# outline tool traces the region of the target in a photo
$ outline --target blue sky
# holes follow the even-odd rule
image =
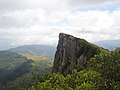
[[[6,49],[11,47],[15,47],[20,45],[31,44],[39,44],[52,45],[56,45],[58,41],[58,36],[60,32],[71,34],[77,37],[86,39],[87,40],[91,42],[102,40],[115,39],[120,39],[120,1],[116,0],[3,0],[5,1],[0,1],[0,40],[1,46],[0,44],[0,49]]]
[[[114,3],[106,4],[101,6],[101,5],[93,7],[91,7],[87,8],[89,7],[77,9],[75,10],[83,11],[96,10],[102,11],[109,10],[107,11],[112,12],[116,10],[120,9],[120,3],[116,2]]]

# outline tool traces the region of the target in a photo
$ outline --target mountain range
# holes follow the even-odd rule
[[[42,45],[24,45],[22,46],[21,46],[14,48],[9,49],[8,51],[13,52],[20,54],[30,54],[38,56],[43,56],[54,57],[55,49],[55,47],[54,46]]]
[[[46,72],[50,73],[52,71],[54,55],[56,50],[56,49],[54,46],[44,45],[24,45],[18,47],[9,49],[2,51],[0,51],[0,90],[2,87],[2,90],[11,90],[12,86],[14,87],[13,85],[24,87],[29,86],[29,82],[31,82],[30,77],[32,77],[31,73],[34,72],[38,75],[42,75]],[[82,43],[84,44],[82,45],[81,48],[82,49],[78,48],[81,50],[86,51],[84,52],[82,54],[80,50],[81,57],[76,56],[76,58],[80,58],[84,59],[87,57],[84,57],[85,55],[81,55],[83,54],[87,53],[86,49],[87,51],[89,49],[91,53],[91,49],[88,48],[93,48],[96,52],[97,50],[100,51],[97,49],[95,49],[96,45],[97,45],[101,47],[105,48],[109,50],[113,50],[117,47],[120,47],[120,40],[107,40],[94,42],[95,45],[91,44],[88,42],[84,40],[80,40],[79,43],[75,43],[77,44]],[[67,44],[68,50],[69,51],[71,50],[74,51],[73,49],[74,48],[73,41],[75,40],[79,40],[78,39],[73,39],[75,37],[67,35],[68,40],[69,43]],[[62,64],[61,65],[63,64],[63,70],[60,71],[63,72],[67,73],[71,67],[71,65],[69,69],[67,68],[65,71],[64,69],[68,63],[65,61],[61,61]],[[60,52],[59,50],[62,50],[61,52],[64,51],[64,50],[58,48],[62,48],[61,47],[60,45],[63,44],[64,45],[63,40],[62,42],[60,41],[61,43],[59,46],[58,44],[57,51],[58,52]],[[71,55],[72,52],[68,52],[70,53],[65,54],[70,57],[68,58],[69,59],[74,56]],[[59,64],[55,66],[54,70],[56,73],[58,69],[57,69],[60,63]],[[57,58],[58,59],[59,58],[57,54],[55,57],[55,59]],[[58,64],[58,60],[55,60],[54,64],[57,62]],[[82,61],[78,61],[78,63],[82,63]],[[87,56],[89,58],[93,55],[88,56]],[[72,42],[69,41],[70,39],[71,41],[73,38]],[[66,46],[61,46],[65,48]],[[58,55],[62,55],[61,53]],[[61,40],[63,39],[59,39]],[[65,58],[64,60],[66,60]],[[64,38],[64,35],[63,36]],[[68,38],[69,37],[71,38]],[[72,46],[73,44],[73,47]],[[67,48],[66,49],[67,51]],[[64,56],[63,57],[64,59]],[[9,89],[6,89],[7,88]]]
[[[97,41],[93,43],[95,44],[102,47],[107,49],[111,51],[115,50],[116,48],[120,47],[120,40],[105,40],[101,41]]]

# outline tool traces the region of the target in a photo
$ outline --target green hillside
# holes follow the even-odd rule
[[[28,60],[27,58],[22,56],[15,53],[5,51],[1,51],[0,54],[0,73],[1,71],[0,76],[0,82],[3,82],[4,83],[8,81],[12,81],[16,79],[15,78],[20,76],[28,72],[29,72],[29,70],[31,66],[32,60]]]
[[[54,60],[49,60],[48,57],[42,56],[36,56],[28,54],[24,54],[20,55],[13,52],[5,51],[1,51],[0,54],[0,90],[15,90],[19,88],[21,88],[28,87],[30,82],[31,82],[32,72],[33,72],[41,76],[42,75],[46,72],[51,72],[52,68],[52,61]]]
[[[22,54],[22,56],[26,57],[28,59],[34,61],[31,63],[30,72],[39,73],[37,74],[41,75],[45,72],[51,72],[53,64],[53,60],[49,59],[48,57],[42,56],[36,56],[28,54]]]

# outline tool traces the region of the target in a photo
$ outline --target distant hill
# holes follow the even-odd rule
[[[21,46],[7,50],[13,52],[20,54],[30,54],[39,56],[43,56],[54,57],[55,49],[55,47],[46,45],[23,45],[25,46]]]
[[[104,48],[108,49],[112,51],[116,49],[114,48],[120,47],[120,40],[104,40],[102,41],[98,41],[93,43],[97,45],[98,45]]]

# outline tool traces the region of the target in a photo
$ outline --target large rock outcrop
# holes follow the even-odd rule
[[[71,73],[71,71],[76,67],[74,66],[80,65],[84,65],[86,62],[88,60],[96,54],[98,54],[102,51],[106,51],[105,50],[95,45],[90,43],[83,39],[77,38],[73,36],[67,34],[61,33],[59,35],[59,42],[57,47],[57,51],[56,51],[54,63],[53,68],[53,72],[62,74],[66,74]]]

